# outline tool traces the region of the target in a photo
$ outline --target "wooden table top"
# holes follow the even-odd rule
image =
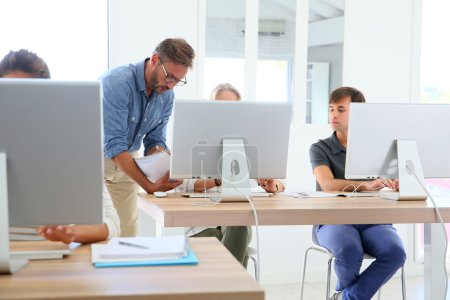
[[[252,198],[257,211],[260,225],[297,225],[320,224],[353,224],[406,223],[438,223],[437,217],[431,201],[396,201],[384,199],[377,197],[364,197],[296,198],[282,194],[271,197]],[[221,203],[214,206],[199,206],[193,204],[205,200],[196,198],[183,198],[180,194],[174,193],[165,198],[158,198],[148,194],[138,194],[138,205],[141,210],[165,227],[213,226],[218,225],[255,225],[254,218],[249,204],[245,202]],[[446,222],[450,222],[450,198],[440,198],[436,200],[442,216]]]
[[[163,266],[141,267],[95,268],[91,265],[90,250],[90,245],[83,245],[76,249],[70,256],[63,259],[53,260],[30,261],[28,265],[13,275],[0,275],[0,299],[147,299],[173,299],[198,300],[215,299],[260,300],[264,299],[264,291],[246,271],[222,245],[216,238],[192,238],[189,242],[199,260],[199,264],[194,266]],[[13,242],[12,247],[16,243],[33,243],[31,242]]]

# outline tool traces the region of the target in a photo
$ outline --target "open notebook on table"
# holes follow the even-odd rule
[[[95,267],[110,267],[133,266],[171,265],[182,264],[196,264],[198,261],[194,253],[190,248],[185,236],[180,234],[179,236],[153,237],[112,238],[108,244],[93,244],[91,247],[91,254],[92,262]]]

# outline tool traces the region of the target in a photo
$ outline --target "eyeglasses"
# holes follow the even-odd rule
[[[174,84],[177,86],[182,86],[188,83],[186,78],[183,80],[175,78],[173,75],[169,75],[166,70],[162,62],[162,60],[160,64],[162,67],[163,71],[165,75],[164,81],[168,84]]]

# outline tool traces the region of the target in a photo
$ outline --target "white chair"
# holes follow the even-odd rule
[[[331,272],[332,263],[334,259],[334,255],[326,248],[319,245],[316,234],[316,229],[317,225],[314,225],[312,231],[312,245],[305,252],[301,284],[301,294],[300,299],[303,300],[304,287],[306,266],[307,261],[307,257],[310,250],[314,250],[327,255],[328,257],[328,267],[326,289],[326,300],[329,300],[330,296]],[[401,270],[402,297],[403,300],[406,300],[405,280],[404,273],[404,268],[402,265]],[[370,255],[365,253],[363,259],[376,259]],[[378,299],[381,300],[381,287],[378,292]]]
[[[254,267],[254,273],[256,281],[259,282],[259,278],[257,270],[258,268],[257,253],[256,249],[251,247],[247,247],[247,254],[249,258],[253,261]]]

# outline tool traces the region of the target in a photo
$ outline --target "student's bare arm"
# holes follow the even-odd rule
[[[95,225],[76,225],[72,226],[62,225],[52,225],[42,226],[38,228],[38,234],[39,234],[46,239],[52,241],[60,241],[68,244],[72,242],[86,243],[90,243],[102,241],[107,239],[108,235],[108,229],[106,224],[97,224]]]
[[[383,179],[379,179],[371,181],[355,181],[343,179],[335,179],[329,167],[325,165],[321,165],[314,169],[314,174],[316,179],[323,191],[343,191],[350,192],[355,190],[360,191],[375,191],[380,189],[386,187],[393,189],[398,188],[396,182],[389,179],[385,180]]]

